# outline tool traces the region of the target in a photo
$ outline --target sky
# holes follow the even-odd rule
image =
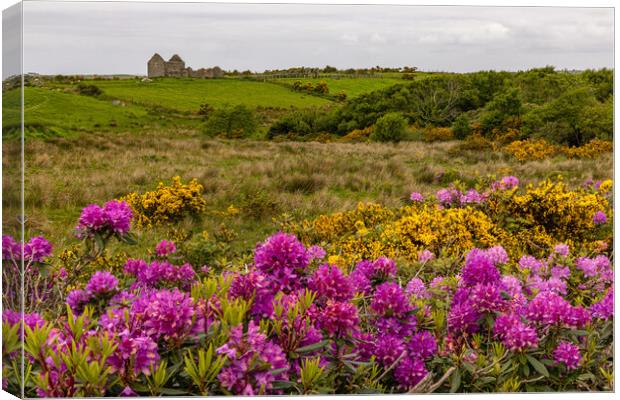
[[[339,68],[356,68],[376,66],[415,66],[422,70],[465,72],[481,70],[520,70],[549,65],[569,69],[613,67],[613,8],[500,7],[327,5],[156,3],[90,3],[29,1],[24,3],[24,71],[45,74],[146,74],[146,62],[156,51],[166,59],[177,53],[194,69],[217,65],[227,70],[249,70],[258,71],[299,66],[335,66]]]

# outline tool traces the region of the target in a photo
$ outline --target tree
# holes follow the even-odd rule
[[[205,127],[205,132],[211,136],[222,136],[228,138],[238,138],[247,137],[256,132],[257,124],[252,110],[243,105],[237,105],[235,106],[229,106],[213,111],[207,120]]]
[[[400,141],[405,137],[407,124],[407,120],[399,113],[388,113],[377,120],[370,138],[375,141],[382,142],[393,142],[395,143]]]
[[[464,139],[471,134],[472,130],[469,119],[463,114],[460,114],[455,120],[452,125],[452,130],[456,139]]]

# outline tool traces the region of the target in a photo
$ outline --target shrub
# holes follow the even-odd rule
[[[463,114],[456,118],[451,127],[453,132],[456,139],[464,139],[472,133],[472,129],[470,125],[469,119]]]
[[[347,97],[347,95],[345,92],[341,91],[339,92],[334,94],[334,97],[337,101],[342,102],[346,101]]]
[[[104,93],[103,92],[98,86],[90,84],[78,84],[77,88],[77,92],[81,95],[92,96],[97,97],[95,96],[99,96]]]
[[[362,129],[356,129],[348,133],[348,134],[341,138],[340,142],[361,142],[368,141],[373,131],[373,126]]]
[[[208,119],[215,109],[213,106],[207,103],[203,103],[205,104],[201,104],[199,109],[198,114],[199,115],[203,116],[206,119]]]
[[[375,141],[382,142],[399,142],[405,137],[407,124],[407,120],[400,113],[388,113],[377,120],[370,138]]]
[[[595,158],[605,153],[609,153],[613,151],[613,144],[611,141],[601,140],[595,139],[582,146],[578,147],[563,147],[561,152],[569,158]]]
[[[515,141],[504,147],[504,151],[505,151],[512,155],[520,161],[539,160],[552,156],[558,153],[558,147],[542,139],[528,139],[520,141],[522,140]]]
[[[161,181],[156,190],[147,192],[141,194],[134,192],[130,193],[122,198],[130,206],[133,211],[134,217],[134,222],[137,227],[149,227],[166,223],[173,223],[179,221],[187,216],[197,216],[204,212],[206,208],[206,202],[202,196],[204,188],[194,179],[187,184],[183,184],[180,177],[177,176],[172,179],[172,184],[168,186]]]
[[[228,138],[243,138],[251,135],[257,130],[257,123],[253,111],[244,105],[239,105],[218,109],[211,113],[205,124],[205,132],[211,136],[218,136]]]
[[[446,141],[454,139],[454,134],[451,128],[445,127],[429,127],[423,130],[423,140],[427,142]]]

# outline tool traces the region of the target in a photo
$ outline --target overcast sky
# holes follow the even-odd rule
[[[327,64],[342,68],[375,66],[416,66],[423,70],[470,71],[491,69],[516,70],[548,65],[571,69],[613,67],[613,10],[609,8],[539,8],[384,6],[360,6],[163,3],[90,3],[24,2],[24,71],[48,74],[96,73],[101,74],[125,73],[146,75],[146,62],[155,51],[167,59],[176,52],[193,68],[219,66],[228,70],[261,70],[299,66],[323,66]]]

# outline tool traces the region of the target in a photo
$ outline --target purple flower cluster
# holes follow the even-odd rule
[[[106,271],[96,271],[91,277],[84,290],[89,294],[94,296],[105,295],[114,292],[117,288],[118,284],[118,280],[115,276],[110,273]]]
[[[354,296],[352,283],[350,281],[337,266],[331,266],[328,264],[324,264],[317,269],[308,281],[308,287],[317,293],[318,300],[323,302],[329,299],[337,301],[348,301]]]
[[[588,324],[591,319],[590,315],[587,310],[581,307],[574,307],[566,300],[562,296],[550,291],[547,291],[538,293],[527,305],[525,311],[525,317],[529,320],[540,324],[544,327],[553,325],[580,328]]]
[[[98,233],[105,233],[123,235],[129,232],[131,220],[133,216],[131,208],[123,201],[109,201],[102,208],[98,205],[94,204],[89,205],[83,209],[76,228],[77,236],[81,238],[87,237],[91,237]]]
[[[270,318],[273,312],[273,304],[274,295],[269,280],[265,275],[258,271],[253,270],[246,274],[239,274],[235,276],[231,284],[228,295],[232,299],[241,298],[248,301],[252,300],[251,314],[258,318]]]
[[[475,189],[470,189],[464,193],[457,189],[453,188],[445,188],[438,191],[437,190],[436,197],[441,207],[452,207],[465,206],[469,204],[480,204],[485,202],[488,198],[488,193],[481,193]]]
[[[516,314],[505,314],[497,317],[494,326],[494,333],[508,349],[515,351],[520,351],[529,348],[536,348],[538,344],[538,337],[536,331],[533,327],[527,325]]]
[[[405,288],[405,292],[407,295],[417,299],[422,299],[431,298],[431,294],[428,292],[424,283],[420,278],[412,278]]]
[[[553,357],[556,362],[560,364],[564,364],[567,369],[576,369],[581,361],[582,357],[577,346],[569,342],[565,341],[561,341],[558,345],[553,352]]]
[[[318,318],[318,325],[327,332],[330,336],[344,337],[357,331],[357,325],[359,321],[358,311],[356,306],[348,302],[344,302],[328,300],[326,305],[319,315]]]
[[[43,262],[45,258],[51,255],[53,249],[51,244],[46,239],[41,236],[30,238],[30,241],[23,246],[23,257],[25,262]],[[17,262],[22,260],[22,247],[20,243],[16,241],[12,236],[4,235],[2,237],[2,259],[9,261],[11,260]]]
[[[410,200],[413,202],[423,202],[424,200],[424,198],[422,194],[418,192],[412,192],[410,195]]]
[[[593,219],[594,224],[599,225],[605,224],[607,222],[607,218],[605,213],[601,209],[594,214]]]
[[[156,255],[159,257],[165,257],[176,252],[176,247],[173,241],[163,240],[161,242],[157,244],[156,249]]]
[[[303,245],[294,235],[278,232],[256,247],[254,257],[254,262],[257,269],[270,277],[277,285],[280,290],[288,293],[296,289],[300,288],[303,283],[300,279],[303,275],[310,262],[310,256]]]
[[[154,261],[149,264],[142,260],[129,259],[124,266],[125,273],[135,276],[136,280],[133,286],[140,287],[156,288],[161,287],[180,286],[184,288],[189,288],[196,278],[195,272],[192,266],[187,263],[181,266],[174,265],[166,261]]]
[[[491,189],[494,190],[509,190],[518,187],[519,183],[519,181],[517,177],[513,176],[504,176],[498,181],[493,182],[491,185]]]
[[[358,263],[353,271],[349,276],[357,293],[368,294],[371,292],[373,287],[381,283],[394,278],[397,272],[397,268],[394,261],[385,257],[380,257],[373,262],[367,260],[363,260]]]
[[[590,308],[590,312],[593,318],[596,318],[605,320],[609,319],[613,316],[614,310],[614,291],[613,287],[610,287],[604,297],[600,301],[593,304]]]
[[[280,347],[268,340],[266,336],[259,332],[259,328],[251,321],[246,332],[244,333],[242,324],[232,329],[228,342],[221,347],[217,349],[217,353],[226,355],[227,363],[218,375],[218,379],[225,388],[235,394],[248,396],[270,394],[274,393],[273,386],[274,380],[288,380],[288,365],[285,355]]]

